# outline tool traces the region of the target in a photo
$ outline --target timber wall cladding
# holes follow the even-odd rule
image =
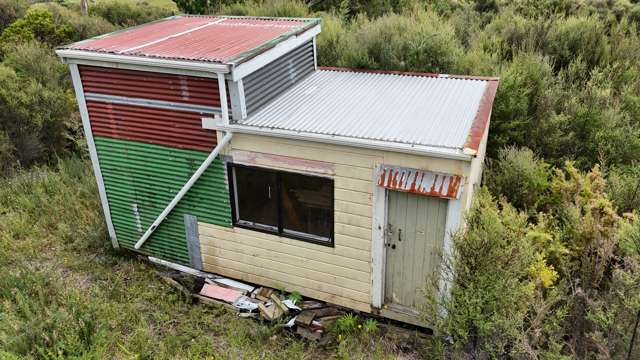
[[[274,287],[282,286],[289,291],[298,291],[304,295],[365,311],[370,311],[371,272],[372,202],[374,157],[300,143],[292,145],[286,141],[271,140],[237,135],[232,142],[232,151],[263,153],[286,157],[292,154],[300,158],[329,163],[332,169],[331,175],[334,181],[335,215],[335,247],[329,247],[240,228],[229,228],[201,221],[199,227],[204,270],[247,281]],[[254,159],[269,159],[269,164],[253,163],[248,164],[300,172],[300,168],[285,162],[278,164],[273,162],[273,157],[258,156]],[[327,176],[324,171],[317,174]]]
[[[132,249],[135,243],[193,174],[217,143],[215,131],[202,129],[201,122],[202,113],[197,111],[198,107],[219,107],[217,80],[186,76],[84,66],[79,66],[87,103],[88,111],[116,235],[121,246]],[[143,246],[141,252],[179,263],[191,265],[185,238],[184,214],[195,215],[198,219],[223,226],[231,226],[230,208],[224,167],[217,159]],[[182,104],[189,110],[180,110],[144,105],[139,100],[167,101]],[[118,102],[99,95],[119,96]],[[132,99],[135,104],[122,103]]]

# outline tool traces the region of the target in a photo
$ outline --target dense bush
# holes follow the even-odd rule
[[[454,236],[453,245],[455,250],[451,258],[445,258],[446,270],[444,276],[451,284],[450,295],[432,300],[427,311],[429,322],[433,324],[437,330],[452,337],[455,348],[469,354],[474,358],[481,358],[484,353],[498,358],[509,354],[517,354],[523,341],[525,322],[529,304],[532,297],[533,284],[530,279],[530,269],[535,260],[534,249],[529,245],[527,235],[527,217],[520,213],[507,203],[496,203],[488,191],[484,189],[476,193],[473,207],[466,218],[467,230]]]
[[[303,3],[298,1],[284,0],[274,0],[257,3],[228,1],[228,4],[223,5],[218,9],[218,13],[225,14],[243,16],[267,16],[290,17],[305,17],[310,15],[308,7]]]
[[[87,38],[108,33],[114,31],[117,27],[102,17],[98,16],[82,16],[79,12],[60,5],[56,3],[47,2],[34,5],[33,8],[40,8],[45,9],[51,13],[55,23],[59,26],[67,26],[71,29],[70,36],[70,41],[76,41],[83,40]]]
[[[48,10],[38,7],[36,8],[31,8],[26,12],[25,16],[17,20],[6,27],[0,36],[0,47],[4,48],[8,45],[36,40],[54,46],[67,42],[71,39],[72,28],[66,24],[56,24],[52,14]]]
[[[508,147],[499,150],[497,158],[490,161],[485,171],[485,184],[493,195],[505,197],[512,205],[521,210],[527,210],[536,214],[538,209],[543,204],[548,194],[550,172],[549,166],[544,160],[538,159],[530,149],[519,149],[512,147]]]
[[[6,54],[4,62],[0,66],[0,110],[2,114],[0,121],[0,134],[6,134],[0,138],[0,147],[3,153],[0,158],[6,161],[17,160],[13,165],[27,166],[37,161],[48,160],[69,150],[71,139],[78,129],[77,117],[73,115],[75,108],[75,102],[66,79],[66,69],[49,49],[34,42],[15,46]],[[1,165],[6,170],[12,167],[10,162]]]
[[[0,0],[0,32],[9,25],[16,20],[23,16],[27,8],[28,4],[26,0]]]
[[[549,31],[546,51],[552,58],[556,67],[567,67],[572,60],[577,58],[582,60],[587,64],[587,69],[591,69],[599,65],[605,61],[609,50],[609,46],[607,37],[603,35],[604,27],[601,21],[595,17],[584,18],[580,17],[571,17],[564,19],[558,20],[553,23]]]
[[[135,3],[123,0],[104,0],[90,6],[89,13],[92,15],[99,16],[113,24],[126,27],[140,24],[174,15],[174,11],[169,8],[160,7],[143,2]]]
[[[640,165],[634,165],[636,166],[619,167],[615,167],[609,170],[607,175],[608,183],[607,192],[618,208],[619,212],[623,212],[640,211]]]
[[[621,358],[629,349],[629,335],[634,327],[635,315],[640,309],[640,265],[640,221],[636,218],[625,220],[618,216],[605,191],[606,183],[597,167],[585,174],[576,169],[570,162],[562,170],[555,168],[547,187],[549,203],[544,212],[533,218],[518,212],[508,203],[496,203],[485,189],[479,192],[468,215],[466,228],[454,237],[454,253],[444,258],[447,278],[451,286],[450,296],[439,297],[439,283],[433,283],[427,316],[437,329],[452,336],[454,348],[474,358],[514,356],[518,358]]]

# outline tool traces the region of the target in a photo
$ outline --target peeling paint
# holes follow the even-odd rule
[[[378,180],[378,185],[390,189],[398,191],[413,193],[426,196],[431,196],[450,199],[458,199],[462,191],[462,176],[457,175],[437,173],[415,169],[392,166],[383,166],[380,170],[380,174]]]

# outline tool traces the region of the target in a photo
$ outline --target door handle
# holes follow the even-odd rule
[[[402,229],[398,229],[398,241],[402,241]]]

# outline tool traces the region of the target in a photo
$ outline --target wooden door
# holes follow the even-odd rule
[[[387,212],[388,220],[385,243],[386,255],[385,280],[385,304],[416,309],[421,304],[425,296],[421,289],[425,288],[427,276],[435,271],[440,271],[440,254],[444,240],[447,208],[447,200],[438,198],[394,191],[389,191]]]

